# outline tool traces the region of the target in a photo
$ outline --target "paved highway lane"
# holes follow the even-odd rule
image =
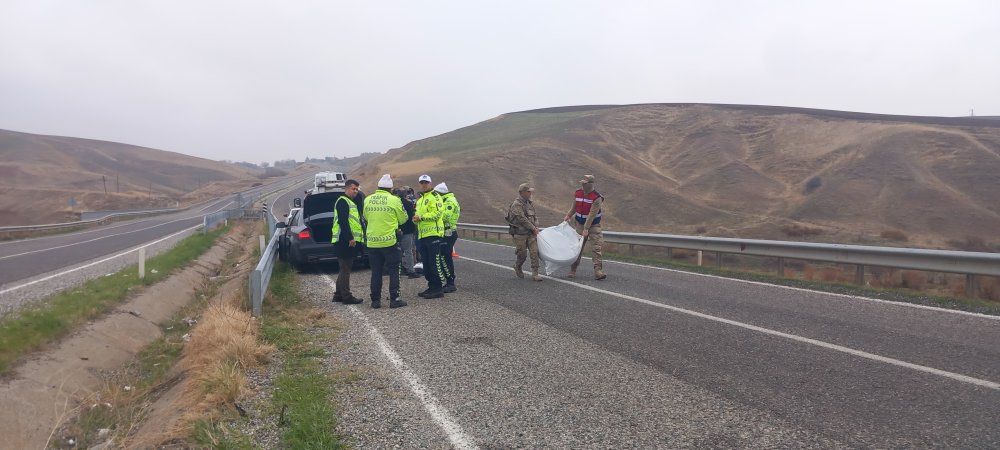
[[[46,236],[41,238],[8,242],[0,245],[0,285],[16,284],[17,281],[103,256],[112,254],[155,240],[161,237],[195,226],[202,222],[205,214],[232,207],[233,203],[231,198],[215,201],[208,205],[184,212],[135,220],[70,234]]]
[[[461,240],[458,245],[458,292],[438,301],[415,298],[420,283],[404,282],[404,292],[412,306],[393,311],[356,308],[377,330],[477,446],[625,447],[732,446],[997,448],[1000,444],[1000,322],[997,318],[937,310],[608,262],[609,279],[597,282],[583,266],[578,280],[550,279],[540,283],[516,279],[508,266],[513,262],[513,249]],[[332,289],[322,275],[308,274],[302,277],[307,286],[325,282],[326,297]],[[352,279],[357,294],[364,292],[368,272],[359,272]],[[352,307],[338,306],[337,312],[358,327],[358,319],[342,312]]]
[[[8,289],[18,285],[20,281],[92,260],[121,252],[201,224],[205,215],[221,210],[234,208],[236,194],[231,194],[178,213],[156,216],[118,223],[78,232],[0,243],[0,287]],[[288,181],[280,181],[252,189],[241,194],[246,198],[274,189]]]

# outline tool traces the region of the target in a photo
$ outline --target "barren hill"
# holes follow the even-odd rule
[[[580,176],[589,172],[597,176],[597,188],[606,198],[606,229],[772,239],[802,239],[846,243],[899,244],[900,238],[910,239],[905,245],[948,246],[949,241],[994,240],[1000,225],[1000,122],[993,119],[897,116],[766,106],[686,104],[650,104],[646,105],[565,107],[510,113],[448,133],[411,143],[372,160],[353,174],[371,189],[382,172],[389,172],[403,184],[415,185],[417,175],[430,172],[436,182],[445,181],[462,201],[464,222],[499,224],[521,181],[536,184],[535,197],[543,226],[554,225],[569,208]]]
[[[74,220],[73,211],[87,210],[171,207],[180,202],[205,198],[249,186],[262,172],[245,167],[166,151],[112,142],[66,137],[40,135],[0,130],[0,225],[20,225],[69,221]],[[77,203],[72,209],[68,203],[71,196]]]

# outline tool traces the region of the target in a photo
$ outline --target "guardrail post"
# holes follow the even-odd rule
[[[966,274],[966,286],[965,290],[966,292],[966,296],[970,298],[978,298],[978,281],[976,275],[972,274]]]
[[[258,269],[251,272],[250,281],[251,301],[252,315],[255,317],[260,317],[262,310],[262,302],[263,292],[261,292],[262,282],[261,284],[262,274]]]
[[[259,235],[259,246],[261,255],[263,255],[266,247],[265,240],[265,236],[263,235]]]
[[[865,282],[864,283],[865,266],[859,263],[856,267],[855,284],[860,286],[864,286]]]
[[[779,257],[778,260],[778,275],[782,277],[784,277],[785,273],[785,260],[783,257]]]
[[[203,226],[202,231],[203,229],[203,235],[208,233],[208,227],[209,223],[208,219],[208,215],[204,216],[203,217]]]
[[[138,275],[139,279],[144,279],[145,267],[145,247],[141,247],[138,252]]]
[[[673,259],[673,249],[672,247],[668,247],[666,250],[668,259]]]
[[[716,264],[717,268],[722,268],[722,252],[716,252]]]
[[[629,244],[629,256],[634,256],[634,244]]]
[[[698,250],[697,253],[697,264],[699,267],[702,266],[703,258],[703,252],[702,250]]]

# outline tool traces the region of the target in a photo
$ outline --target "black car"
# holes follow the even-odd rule
[[[338,257],[335,247],[331,242],[335,201],[345,193],[338,191],[333,192],[311,193],[300,200],[296,199],[295,204],[301,203],[301,208],[291,210],[285,222],[278,224],[283,230],[279,237],[279,257],[289,262],[292,266],[301,271],[308,270],[313,264],[325,262],[336,262]],[[355,264],[368,266],[368,255],[364,245],[360,243]]]
[[[277,228],[281,230],[278,236],[278,257],[280,261],[288,261],[288,255],[290,243],[290,229],[287,225],[294,222],[297,215],[301,213],[302,207],[294,207],[290,209],[289,214],[285,214],[285,221],[277,223]],[[299,204],[301,204],[301,199],[299,199]]]

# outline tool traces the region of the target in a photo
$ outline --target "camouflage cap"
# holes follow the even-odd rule
[[[594,175],[587,174],[589,175],[584,175],[580,181],[581,184],[591,183],[595,183],[595,179]]]
[[[519,192],[525,192],[523,191],[533,192],[534,188],[528,183],[523,183],[519,185]]]

